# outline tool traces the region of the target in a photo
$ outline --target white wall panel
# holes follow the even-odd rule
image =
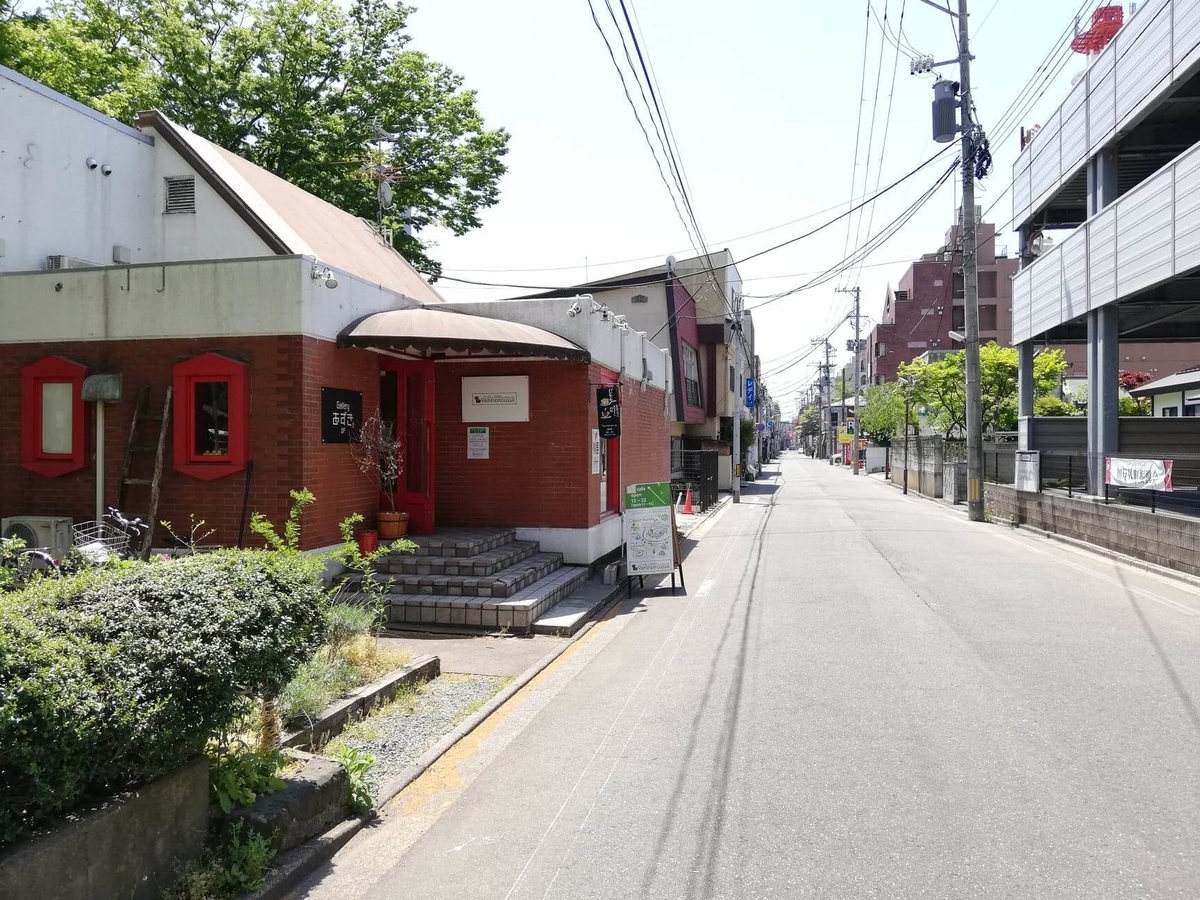
[[[1028,167],[1029,159],[1027,155],[1023,155],[1018,162],[1019,169],[1014,176],[1013,201],[1013,215],[1014,221],[1019,222],[1023,221],[1029,210],[1032,199],[1032,190],[1031,173]]]
[[[1175,163],[1175,214],[1174,237],[1175,273],[1181,274],[1200,266],[1200,150],[1194,148]]]
[[[1086,226],[1088,233],[1089,305],[1093,309],[1116,300],[1116,268],[1117,260],[1115,236],[1116,232],[1116,206],[1110,206],[1092,219]]]
[[[1012,304],[1012,333],[1014,343],[1020,343],[1030,338],[1030,303],[1032,279],[1032,270],[1027,268],[1014,276],[1012,286],[1013,291]]]
[[[1061,247],[1056,246],[1047,252],[1032,266],[1031,323],[1031,334],[1035,337],[1062,321],[1062,268]]]
[[[1061,174],[1060,143],[1060,131],[1057,111],[1037,135],[1034,141],[1034,154],[1032,164],[1032,188],[1033,206],[1038,206],[1048,192],[1056,187]]]
[[[1117,296],[1125,296],[1172,276],[1172,201],[1173,169],[1168,167],[1117,202]]]
[[[1087,253],[1086,230],[1082,228],[1077,230],[1061,245],[1063,288],[1063,299],[1062,303],[1063,321],[1069,321],[1088,311],[1087,264]]]
[[[1092,65],[1089,74],[1090,91],[1087,103],[1088,107],[1088,139],[1090,148],[1093,153],[1111,138],[1115,127],[1115,89],[1113,63],[1115,56],[1114,46],[1110,46]]]
[[[1200,3],[1195,0],[1178,0],[1172,4],[1173,22],[1173,63],[1177,72],[1187,69],[1200,58]]]
[[[1064,119],[1061,135],[1061,161],[1063,178],[1069,178],[1086,160],[1088,152],[1087,135],[1086,109],[1081,107]]]
[[[1154,9],[1142,8],[1118,35],[1119,46],[1116,67],[1116,115],[1118,122],[1122,122],[1158,92],[1171,69],[1170,10],[1166,0],[1160,0]]]

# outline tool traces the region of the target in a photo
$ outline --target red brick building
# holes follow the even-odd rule
[[[65,516],[77,521],[94,519],[98,504],[144,515],[150,504],[148,484],[151,477],[163,410],[166,440],[157,517],[186,534],[190,516],[204,520],[212,544],[249,543],[248,519],[256,510],[279,522],[287,514],[290,490],[307,486],[317,499],[304,523],[304,548],[333,545],[340,520],[353,513],[374,514],[394,501],[417,534],[452,525],[506,527],[575,563],[588,564],[620,546],[622,486],[668,479],[670,357],[625,326],[593,316],[568,316],[569,297],[538,303],[545,327],[504,320],[501,303],[468,314],[451,308],[370,226],[171,123],[158,113],[144,116],[130,129],[0,68],[0,118],[16,125],[0,136],[0,157],[69,142],[77,163],[43,176],[36,166],[13,166],[0,173],[0,190],[28,206],[0,221],[0,415],[10,426],[0,431],[0,516]],[[403,473],[386,496],[376,475],[362,473],[352,457],[353,427],[375,412],[392,425],[403,446]],[[617,384],[623,412],[620,438],[598,440],[596,387]],[[119,375],[120,398],[103,404],[87,400],[93,375]],[[130,453],[133,418],[143,389],[147,395]],[[169,541],[160,527],[154,545]]]

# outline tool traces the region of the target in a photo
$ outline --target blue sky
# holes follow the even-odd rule
[[[884,43],[877,105],[875,99],[882,33],[873,21],[867,34],[866,87],[862,87],[867,0],[730,3],[726,0],[638,0],[634,8],[690,186],[696,212],[710,248],[729,247],[739,258],[807,230],[847,208],[854,171],[858,194],[872,193],[879,178],[886,185],[942,148],[929,137],[932,78],[911,76],[907,57]],[[524,0],[502,3],[473,0],[420,2],[410,22],[413,48],[427,52],[465,76],[490,124],[508,127],[513,137],[499,205],[483,214],[483,227],[463,237],[436,235],[446,274],[479,280],[555,286],[626,271],[692,250],[588,10],[587,0]],[[972,6],[975,100],[984,129],[991,129],[1074,19],[1079,0],[974,0]],[[880,316],[885,287],[902,276],[909,258],[939,248],[957,207],[955,178],[854,277],[840,280],[862,286],[864,315]],[[850,300],[831,284],[769,304],[756,314],[759,353],[766,369],[823,333],[847,311]],[[842,221],[819,235],[738,266],[748,295],[768,294],[795,286],[844,257],[848,230]],[[951,19],[917,0],[870,0],[876,14],[898,29],[901,12],[907,42],[941,60],[955,54]],[[851,221],[850,246],[885,226],[937,179],[932,166]],[[995,165],[977,200],[986,208],[1007,188],[1019,141],[1016,133],[989,133]],[[1073,56],[1037,106],[1016,125],[1037,124],[1061,102],[1086,60]],[[806,362],[766,381],[778,397],[812,374]],[[518,294],[443,283],[438,286],[451,299],[477,299]],[[1012,209],[1006,195],[989,218],[1004,225]],[[857,170],[853,164],[860,96],[864,96]],[[603,0],[595,0],[602,23],[615,36]],[[878,174],[890,93],[892,117]],[[844,360],[847,324],[834,340]],[[737,241],[732,239],[803,218],[795,223]],[[876,118],[869,164],[867,155],[872,109]],[[1015,251],[1015,235],[1000,239]]]

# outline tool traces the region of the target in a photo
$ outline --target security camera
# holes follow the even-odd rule
[[[105,164],[101,169],[102,174],[107,177],[112,174],[113,168],[109,165]]]
[[[567,311],[568,317],[574,318],[582,312],[582,308],[577,301],[573,301]]]
[[[99,165],[98,161],[94,158],[90,157],[85,160],[86,167],[90,170],[95,170]]]
[[[600,311],[600,317],[601,321],[606,322],[610,321],[611,315],[611,311],[606,307],[602,307]]]

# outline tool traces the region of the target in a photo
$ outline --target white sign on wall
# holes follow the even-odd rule
[[[489,377],[462,377],[462,422],[529,422],[529,376],[493,376]]]
[[[1018,491],[1032,493],[1040,492],[1040,451],[1017,450],[1015,454],[1014,488]]]
[[[601,441],[599,429],[592,429],[591,446],[591,470],[593,475],[598,475],[601,471]]]
[[[490,428],[476,426],[467,428],[467,459],[473,459],[486,460],[490,458]]]

